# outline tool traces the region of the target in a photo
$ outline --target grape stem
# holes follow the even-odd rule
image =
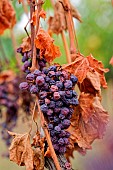
[[[70,5],[69,0],[63,0],[64,4],[62,4],[65,11],[67,24],[68,29],[69,33],[70,43],[70,53],[72,54],[76,52],[75,42],[74,41],[74,35],[73,24],[72,15],[70,9]]]
[[[61,168],[57,157],[52,144],[49,132],[48,131],[47,124],[44,117],[42,112],[41,112],[39,103],[38,98],[37,96],[37,102],[38,110],[40,115],[41,121],[41,125],[44,131],[46,139],[47,139],[47,141],[51,154],[51,156],[54,162],[57,169],[57,170],[61,170]]]

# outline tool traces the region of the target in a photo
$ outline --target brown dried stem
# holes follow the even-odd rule
[[[13,27],[10,31],[12,42],[15,56],[17,64],[18,67],[21,68],[21,63],[20,65],[21,62],[19,57],[16,51],[17,49],[16,41],[13,29]]]
[[[38,97],[37,99],[37,103],[40,116],[41,120],[41,124],[45,134],[45,136],[47,140],[48,145],[51,153],[51,157],[52,157],[55,164],[57,170],[61,170],[60,163],[59,165],[58,159],[55,152],[51,141],[50,134],[49,134],[45,119],[40,109],[40,104],[39,106]]]
[[[28,11],[27,4],[25,0],[22,0],[22,5],[25,13],[28,18]]]
[[[74,41],[74,33],[73,29],[72,16],[70,9],[70,5],[69,0],[63,0],[64,2],[64,8],[66,15],[67,25],[69,33],[70,43],[70,53],[72,54],[76,52],[76,49]]]

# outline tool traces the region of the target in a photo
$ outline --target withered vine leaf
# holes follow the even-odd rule
[[[36,9],[35,12],[33,12],[31,23],[32,21],[34,26],[36,25],[36,19],[37,17],[36,16],[38,11]],[[39,14],[39,18],[40,17],[44,19],[46,18],[46,12],[42,9]]]
[[[40,49],[40,55],[46,57],[44,58],[48,61],[46,62],[52,62],[56,57],[60,57],[61,54],[58,46],[54,45],[53,41],[54,42],[53,38],[51,38],[49,34],[41,28],[40,28],[38,32],[36,37],[35,42],[36,47]]]
[[[81,93],[80,97],[79,98],[79,106],[76,107],[73,116],[72,114],[71,124],[68,130],[71,134],[70,139],[70,147],[69,145],[70,150],[70,154],[72,157],[72,153],[75,149],[79,150],[84,151],[87,149],[91,149],[91,144],[94,140],[98,138],[102,138],[104,134],[106,127],[107,122],[108,124],[108,114],[106,110],[102,107],[100,100],[100,99],[97,95],[96,97],[88,93]]]
[[[48,21],[49,23],[49,30],[51,30],[55,33],[58,34],[62,32],[63,30],[67,30],[66,14],[64,8],[64,2],[61,0],[59,2],[58,0],[55,4],[54,9],[54,17],[50,17]],[[77,9],[70,4],[72,16],[79,20],[81,23],[81,17]]]
[[[11,28],[15,25],[16,21],[16,17],[15,12],[9,0],[1,0],[0,5],[0,35],[4,33],[4,29],[5,30],[9,28]]]
[[[9,147],[10,160],[16,163],[20,166],[26,166],[26,170],[33,170],[33,151],[31,147],[30,141],[30,137],[28,133],[24,134],[19,134],[11,132],[8,132],[10,135],[14,137],[12,142],[10,148]]]
[[[76,54],[75,60],[71,63],[63,66],[64,70],[65,69],[76,76],[77,76],[78,80],[79,87],[81,91],[83,91],[87,93],[91,93],[95,95],[97,94],[95,93],[100,93],[101,89],[101,86],[105,88],[107,87],[107,83],[105,79],[104,74],[105,73],[109,71],[108,69],[104,69],[102,62],[99,61],[95,59],[92,55],[85,57],[84,56],[80,54]]]
[[[21,41],[23,41],[21,45],[20,46],[22,49],[23,54],[24,52],[32,50],[31,49],[31,41],[30,37],[26,37]]]

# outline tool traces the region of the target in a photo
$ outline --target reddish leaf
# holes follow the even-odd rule
[[[35,41],[36,47],[40,49],[40,54],[41,56],[45,55],[44,56],[48,63],[49,62],[50,62],[54,60],[55,58],[60,56],[61,54],[59,49],[60,48],[56,46],[52,43],[54,42],[53,38],[51,38],[49,34],[41,28],[40,28],[36,37]]]
[[[98,138],[102,138],[105,131],[106,125],[108,122],[108,115],[107,111],[104,110],[100,102],[100,98],[99,97],[95,97],[89,94],[81,93],[79,100],[80,105],[76,108],[71,121],[71,125],[68,130],[71,134],[70,141],[71,146],[68,147],[72,148],[72,152],[76,145],[84,151],[87,149],[91,149],[91,144],[94,140]]]
[[[31,41],[30,37],[25,37],[23,40],[22,44],[20,46],[22,49],[23,54],[24,52],[32,50],[31,49]]]
[[[28,133],[24,134],[19,134],[11,132],[9,132],[10,135],[14,137],[14,138],[9,149],[10,156],[10,160],[16,163],[21,166],[25,166],[24,165],[26,166],[26,170],[33,170],[33,151],[31,147],[30,141],[30,137]]]
[[[113,55],[112,58],[110,60],[109,65],[110,63],[113,67]]]
[[[15,12],[10,2],[8,1],[10,0],[1,0],[0,5],[0,34],[3,34],[4,30],[9,29],[7,28],[11,28],[15,25],[16,21]]]
[[[38,10],[34,10],[36,11],[34,13],[33,11],[31,23],[32,21],[34,26],[36,25],[36,20],[37,16],[36,18]],[[46,12],[42,9],[39,14],[39,18],[40,17],[44,19],[46,18]]]

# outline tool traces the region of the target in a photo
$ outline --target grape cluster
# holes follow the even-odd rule
[[[68,139],[70,135],[66,130],[70,125],[70,121],[73,111],[73,107],[77,105],[78,105],[77,93],[73,90],[77,82],[77,77],[68,73],[59,66],[53,65],[48,68],[44,68],[40,71],[41,70],[36,70],[32,73],[29,73],[26,77],[26,82],[22,82],[19,86],[21,90],[29,90],[31,94],[36,94],[38,97],[41,110],[48,121],[48,129],[49,129],[52,142],[54,148],[56,152],[56,153],[60,153],[62,154],[66,152],[66,146],[70,144]]]
[[[28,74],[30,73],[30,69],[32,65],[32,54],[30,49],[30,51],[22,52],[23,48],[19,47],[17,50],[17,52],[21,54],[22,56],[22,62],[24,63],[22,67],[22,71]],[[41,50],[37,49],[36,57],[37,59],[38,67],[41,71],[46,65],[46,61],[44,57],[40,58],[40,51]]]
[[[1,133],[2,139],[4,140],[7,146],[9,146],[11,141],[11,137],[7,132],[7,130],[11,131],[15,126],[17,121],[18,111],[18,103],[17,105],[18,96],[16,96],[13,92],[12,87],[13,89],[13,84],[16,89],[16,86],[14,81],[13,81],[11,82],[4,82],[0,84],[0,104],[2,116],[4,111],[5,113],[5,118],[4,122],[1,123],[1,128],[2,126]],[[5,108],[5,112],[4,110]]]

